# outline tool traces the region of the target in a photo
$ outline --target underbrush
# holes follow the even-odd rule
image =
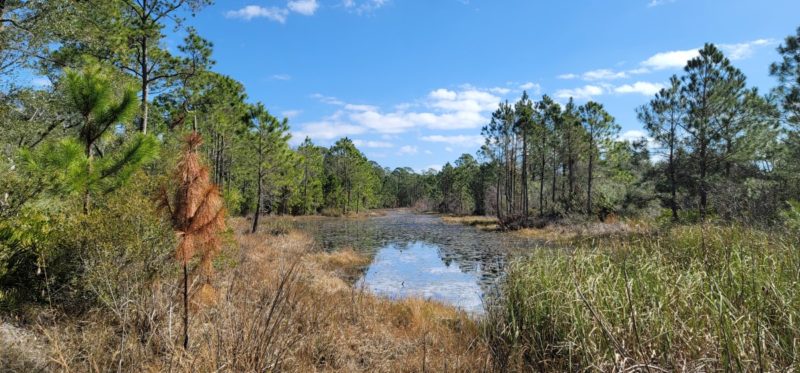
[[[747,371],[789,371],[800,362],[800,247],[796,236],[731,227],[680,226],[657,232],[576,239],[573,251],[543,249],[511,267],[505,287],[505,297],[490,306],[484,329],[497,369],[551,371],[583,370],[696,371],[728,370]]]
[[[475,321],[456,309],[434,302],[416,299],[394,301],[374,296],[352,287],[351,281],[369,260],[352,250],[330,253],[315,252],[313,239],[297,231],[275,236],[267,231],[257,234],[239,234],[247,230],[248,223],[242,218],[232,223],[236,242],[225,249],[212,287],[194,283],[191,299],[190,347],[184,351],[182,343],[180,286],[177,276],[169,276],[151,281],[143,291],[113,299],[115,307],[96,307],[80,315],[41,312],[31,329],[42,338],[49,370],[68,371],[283,371],[367,371],[400,372],[423,371],[485,371],[491,368],[488,350]]]

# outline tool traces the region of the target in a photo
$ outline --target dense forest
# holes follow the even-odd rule
[[[388,169],[367,158],[352,139],[343,138],[326,148],[305,137],[299,146],[291,146],[291,121],[271,114],[268,103],[252,102],[243,83],[214,71],[213,45],[184,21],[211,3],[207,0],[0,0],[0,312],[33,322],[26,310],[42,306],[77,319],[103,308],[123,352],[127,343],[151,346],[147,328],[156,328],[155,313],[130,310],[120,296],[142,296],[160,307],[152,286],[157,279],[183,278],[175,293],[183,293],[185,348],[189,348],[188,315],[190,293],[207,291],[214,268],[223,268],[230,259],[222,249],[227,239],[224,216],[247,217],[245,230],[257,234],[265,216],[292,215],[357,216],[370,209],[407,207],[427,212],[495,216],[502,231],[544,226],[551,223],[616,221],[622,218],[649,218],[665,224],[713,223],[772,229],[800,229],[800,89],[800,29],[780,43],[780,60],[767,67],[777,84],[765,93],[749,85],[743,73],[714,44],[708,44],[636,114],[649,137],[630,142],[619,139],[620,125],[599,101],[559,103],[550,96],[530,97],[526,91],[516,102],[501,102],[481,132],[486,142],[475,155],[465,154],[438,170]],[[83,349],[72,360],[55,362],[62,369],[96,364]],[[136,366],[136,354],[103,363],[95,371]],[[793,349],[773,361],[790,364],[783,356],[797,356],[796,336],[773,343]],[[174,31],[184,37],[182,44],[171,51],[164,47],[165,33]],[[527,365],[535,359],[555,361],[555,351],[552,356],[522,356]],[[126,329],[135,318],[135,331]],[[493,350],[494,360],[505,355]]]

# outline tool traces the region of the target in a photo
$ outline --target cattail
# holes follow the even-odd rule
[[[201,289],[206,295],[213,290],[210,283],[213,272],[212,259],[219,253],[221,246],[219,235],[225,228],[225,211],[222,198],[218,187],[210,182],[208,169],[203,163],[197,150],[203,141],[198,133],[194,132],[186,138],[186,145],[172,178],[177,183],[172,199],[164,188],[160,205],[169,212],[173,228],[179,239],[175,254],[177,259],[183,266],[184,280],[184,348],[188,348],[188,320],[189,272],[188,267],[192,258],[199,256],[199,261],[194,270],[204,281]]]

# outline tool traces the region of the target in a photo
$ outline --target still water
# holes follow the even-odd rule
[[[356,284],[380,295],[392,298],[413,296],[436,300],[456,306],[470,313],[483,314],[483,302],[487,295],[494,293],[512,255],[529,251],[541,243],[537,241],[502,233],[488,232],[469,226],[445,223],[435,215],[418,214],[407,210],[390,210],[383,216],[360,219],[341,219],[329,218],[299,221],[297,227],[311,233],[329,252],[349,247],[371,256],[372,261]]]

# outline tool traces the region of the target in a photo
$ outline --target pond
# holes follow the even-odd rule
[[[446,223],[436,215],[420,214],[405,210],[388,210],[385,215],[360,219],[321,218],[296,222],[297,227],[313,235],[325,250],[332,251],[350,247],[371,257],[372,261],[356,284],[377,294],[392,298],[413,296],[436,300],[453,305],[473,314],[482,314],[485,296],[496,292],[498,280],[503,276],[506,266],[512,255],[540,246],[540,241],[502,233],[484,231],[470,226]]]

